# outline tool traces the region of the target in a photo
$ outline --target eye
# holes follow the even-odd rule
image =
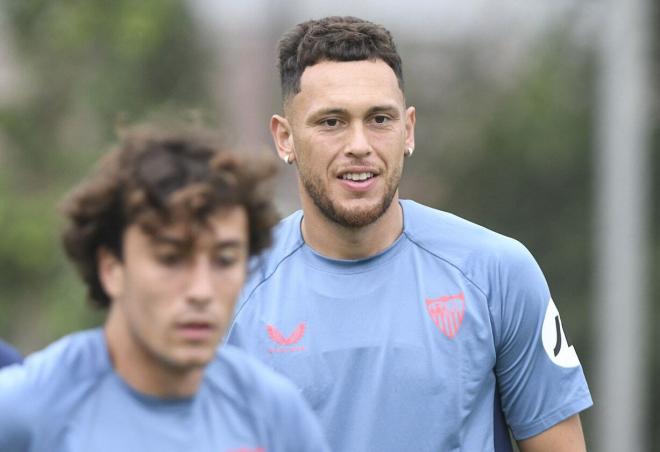
[[[185,261],[186,257],[184,253],[174,252],[157,252],[155,256],[157,261],[161,264],[165,266],[172,267],[177,265]]]
[[[386,124],[390,121],[391,121],[391,118],[389,116],[383,115],[377,115],[373,117],[373,121],[377,124],[381,125]]]
[[[340,125],[340,123],[339,119],[335,118],[327,118],[320,121],[319,124],[326,127],[331,128],[335,128]]]
[[[217,252],[214,258],[214,263],[219,267],[230,267],[240,262],[241,258],[241,254],[238,250],[234,249],[225,249]]]

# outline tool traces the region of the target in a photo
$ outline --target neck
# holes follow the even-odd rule
[[[104,330],[111,361],[116,372],[127,384],[137,391],[146,395],[163,398],[184,398],[193,396],[197,392],[203,377],[204,368],[183,369],[167,364],[154,353],[147,350],[141,341],[130,329],[121,310],[113,304],[110,309]]]
[[[315,205],[303,205],[304,216],[302,222],[302,232],[305,242],[317,252],[327,257],[337,259],[360,259],[374,255],[388,248],[399,236],[403,229],[403,213],[396,194],[386,212],[373,223],[359,228],[350,228],[342,226],[331,220],[321,213]]]

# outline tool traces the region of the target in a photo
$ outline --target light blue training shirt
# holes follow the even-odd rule
[[[15,365],[0,371],[0,452],[7,452],[212,452],[307,452],[328,451],[320,427],[299,393],[290,383],[241,351],[229,346],[223,348],[208,367],[198,392],[191,398],[166,400],[139,393],[127,385],[112,368],[102,330],[97,329],[66,336],[42,351],[28,357],[24,365]]]
[[[544,277],[532,256],[520,243],[455,216],[408,201],[401,201],[405,226],[401,235],[385,252],[362,260],[336,260],[321,256],[304,243],[301,233],[302,211],[289,216],[277,227],[274,247],[263,256],[244,291],[227,343],[239,346],[296,383],[321,420],[332,449],[337,452],[511,451],[508,426],[516,439],[530,438],[593,404],[577,355],[566,337]]]

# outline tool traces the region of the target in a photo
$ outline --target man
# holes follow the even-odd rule
[[[235,300],[246,276],[246,260],[269,244],[270,230],[276,219],[271,201],[263,192],[261,181],[272,173],[272,166],[240,160],[223,150],[210,135],[197,130],[183,132],[136,129],[103,161],[97,172],[72,194],[64,208],[70,223],[63,235],[64,247],[86,283],[91,301],[109,310],[104,328],[72,334],[28,358],[23,366],[13,366],[0,373],[0,452],[82,451],[212,451],[217,452],[326,451],[321,431],[294,386],[231,346],[215,354],[233,311]]]
[[[271,129],[280,158],[297,166],[302,211],[294,213],[279,225],[272,250],[263,257],[262,270],[246,286],[227,342],[239,345],[294,381],[320,417],[334,451],[498,451],[511,450],[507,429],[508,424],[523,451],[581,451],[585,449],[578,413],[593,404],[574,348],[568,343],[542,273],[528,251],[517,242],[452,215],[397,198],[405,158],[414,151],[415,108],[405,104],[401,62],[389,32],[381,26],[351,17],[331,17],[302,23],[283,36],[279,45],[279,62],[285,114],[272,116]]]
[[[0,368],[16,363],[22,362],[22,358],[20,354],[15,348],[8,344],[4,341],[0,339]]]

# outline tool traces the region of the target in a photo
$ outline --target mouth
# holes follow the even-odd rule
[[[375,183],[379,175],[378,172],[371,169],[363,168],[352,168],[348,170],[340,172],[337,177],[340,181],[344,188],[354,193],[365,192],[371,189],[371,188]]]
[[[216,329],[215,325],[209,322],[203,321],[192,321],[188,322],[181,322],[176,325],[176,332],[184,339],[190,341],[206,341],[214,336]]]
[[[341,175],[340,179],[349,181],[358,182],[363,182],[371,179],[375,177],[375,174],[372,172],[349,172]]]

